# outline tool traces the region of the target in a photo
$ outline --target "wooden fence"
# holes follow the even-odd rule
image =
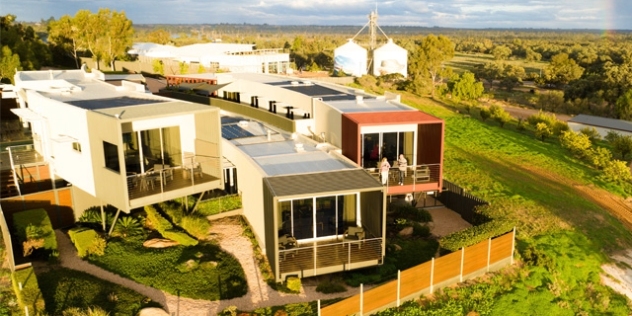
[[[319,308],[319,315],[325,316],[354,315],[372,314],[384,309],[399,306],[401,302],[416,298],[423,294],[433,293],[435,290],[474,278],[488,272],[496,270],[513,263],[513,254],[515,246],[515,227],[514,230],[496,238],[491,238],[478,244],[468,247],[444,256],[403,271],[399,271],[397,280],[392,281],[364,292],[361,285],[360,293],[334,304]]]

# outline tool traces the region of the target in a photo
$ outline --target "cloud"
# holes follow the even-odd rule
[[[632,6],[628,0],[610,0],[604,1],[582,0],[313,0],[216,0],[212,2],[205,0],[146,0],[124,1],[92,0],[2,0],[2,14],[15,14],[19,21],[37,21],[51,17],[58,18],[64,14],[73,15],[80,9],[87,9],[95,12],[104,6],[118,11],[123,10],[135,24],[159,24],[238,23],[285,25],[365,25],[368,14],[377,7],[380,25],[406,25],[479,28],[595,28],[613,27],[620,29],[632,29]]]

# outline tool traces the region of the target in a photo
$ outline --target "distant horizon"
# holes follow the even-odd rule
[[[632,4],[627,0],[444,0],[346,0],[340,1],[328,0],[217,0],[210,2],[203,0],[144,0],[112,2],[104,0],[2,0],[1,15],[14,14],[18,21],[38,23],[51,17],[57,20],[64,15],[74,16],[78,10],[85,9],[96,13],[101,7],[125,12],[128,18],[138,25],[156,25],[243,24],[281,26],[355,26],[360,28],[367,23],[369,13],[378,11],[378,25],[393,27],[415,27],[461,29],[513,29],[623,31],[632,30]]]

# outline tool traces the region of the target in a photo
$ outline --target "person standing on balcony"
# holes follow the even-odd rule
[[[406,173],[407,165],[407,161],[403,154],[400,154],[398,160],[397,160],[399,172],[399,184],[402,185],[403,185],[404,180]]]
[[[389,173],[391,165],[389,163],[386,157],[385,156],[382,160],[380,167],[381,179],[383,185],[386,185],[387,183]]]

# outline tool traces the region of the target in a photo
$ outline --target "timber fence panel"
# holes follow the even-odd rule
[[[427,262],[419,265],[409,269],[401,271],[400,292],[400,297],[403,298],[430,287],[430,277],[432,266],[432,260]]]
[[[360,295],[358,294],[344,300],[328,306],[321,308],[321,316],[337,316],[352,315],[358,313],[360,310]]]
[[[466,248],[464,254],[463,275],[468,275],[481,269],[486,268],[488,255],[488,246],[489,240],[484,241],[480,243]]]
[[[513,239],[513,233],[509,233],[491,240],[491,244],[490,263],[491,264],[495,263],[513,255],[512,253]]]
[[[363,310],[365,312],[369,312],[380,308],[387,305],[392,304],[397,301],[397,280],[395,280],[384,284],[367,291],[363,295],[363,301],[364,305]]]
[[[461,251],[457,251],[439,258],[435,260],[434,274],[433,281],[433,286],[443,282],[460,275],[461,259]]]

